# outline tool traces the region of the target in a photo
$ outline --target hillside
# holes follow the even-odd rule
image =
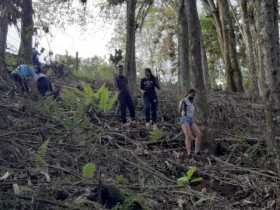
[[[209,130],[207,141],[204,145],[202,155],[188,159],[184,154],[184,147],[183,136],[179,126],[176,122],[176,101],[169,96],[176,94],[163,89],[160,93],[160,117],[159,130],[153,131],[147,130],[141,117],[129,127],[120,127],[115,106],[111,111],[104,112],[92,109],[86,115],[80,110],[73,109],[65,90],[70,89],[73,93],[78,81],[63,78],[54,81],[62,87],[62,99],[55,103],[51,98],[37,100],[36,98],[11,94],[11,87],[7,90],[0,90],[0,142],[1,146],[0,155],[1,162],[0,171],[0,209],[10,210],[15,209],[51,210],[66,209],[114,209],[124,210],[149,209],[153,210],[220,209],[279,209],[279,190],[277,186],[280,178],[272,169],[274,165],[266,154],[263,141],[264,113],[262,104],[249,98],[244,95],[221,92],[212,92],[209,96]],[[96,170],[87,177],[83,172],[87,163],[92,163]],[[137,115],[142,116],[143,105],[140,97],[137,106]],[[179,186],[177,180],[183,176],[187,177],[189,183]],[[87,123],[76,122],[77,119],[86,119]],[[203,178],[199,181],[192,183],[195,178]],[[188,170],[189,176],[184,176]],[[189,174],[193,169],[194,175]]]

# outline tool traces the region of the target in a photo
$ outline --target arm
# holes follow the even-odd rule
[[[183,101],[182,99],[179,103],[178,110],[178,111],[181,115],[182,111],[182,107]]]
[[[159,80],[157,76],[155,79],[155,87],[158,89],[160,89]]]
[[[142,78],[140,84],[140,89],[143,91],[145,91],[144,84],[144,82]]]
[[[114,79],[114,84],[116,89],[119,90],[119,84],[118,86],[117,75]]]

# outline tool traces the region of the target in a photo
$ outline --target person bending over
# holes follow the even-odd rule
[[[11,74],[12,79],[14,80],[16,85],[17,89],[20,89],[22,93],[26,93],[24,92],[30,93],[31,89],[30,84],[33,79],[35,75],[34,69],[31,67],[25,64],[21,64],[23,65],[19,65]]]
[[[194,113],[195,109],[194,104],[193,102],[196,94],[196,92],[194,89],[190,89],[187,95],[180,101],[179,106],[179,111],[181,115],[180,121],[183,132],[185,136],[185,145],[188,156],[192,155],[191,154],[191,151],[192,141],[195,140],[195,154],[199,154],[200,153],[200,149],[202,138],[202,134],[199,127],[197,125],[194,121]],[[193,131],[195,135],[195,137],[194,138]]]
[[[145,114],[146,120],[146,127],[149,127],[151,118],[152,118],[152,123],[156,128],[157,117],[157,113],[158,101],[157,97],[156,88],[159,89],[160,89],[160,87],[157,79],[152,73],[150,68],[146,68],[145,71],[145,76],[141,81],[140,87],[143,93],[144,105]]]
[[[52,85],[47,75],[46,76],[48,66],[42,66],[41,71],[41,72],[36,74],[35,76],[35,80],[37,84],[37,88],[40,95],[42,96],[46,96],[48,92],[53,93],[53,90]]]
[[[119,73],[117,77],[115,79],[115,85],[118,90],[118,98],[120,106],[121,116],[121,122],[124,124],[128,123],[127,122],[126,113],[126,109],[128,109],[130,114],[131,120],[134,121],[135,119],[135,109],[132,98],[129,91],[128,86],[128,82],[127,78],[123,75],[123,65],[119,65],[118,68]]]

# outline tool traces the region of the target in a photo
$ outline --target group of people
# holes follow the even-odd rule
[[[48,66],[47,65],[43,65],[39,60],[39,52],[35,49],[33,47],[32,54],[32,65],[22,64],[17,67],[11,74],[12,79],[14,80],[17,88],[18,89],[23,93],[29,93],[31,90],[32,83],[33,85],[34,83],[37,88],[38,93],[42,96],[46,96],[49,93],[53,93],[53,88],[51,83],[47,75]]]
[[[185,145],[187,154],[189,157],[192,153],[192,145],[193,139],[195,142],[195,148],[194,153],[198,155],[200,153],[202,138],[202,133],[200,129],[193,119],[195,110],[194,101],[196,95],[196,91],[194,89],[190,89],[182,100],[180,100],[179,105],[180,121],[181,127],[185,137]],[[160,89],[159,81],[152,73],[151,68],[145,68],[145,76],[142,80],[141,78],[140,87],[143,96],[146,127],[149,128],[152,124],[153,128],[157,128],[157,118],[158,100],[157,93],[156,89]],[[120,107],[121,115],[121,121],[123,124],[127,124],[126,112],[128,108],[130,115],[132,121],[135,121],[135,108],[128,86],[128,81],[124,74],[124,69],[123,65],[118,65],[118,74],[115,79],[115,84],[118,91],[118,98]]]

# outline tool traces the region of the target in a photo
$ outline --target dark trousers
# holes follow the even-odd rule
[[[41,96],[45,96],[48,91],[52,92],[52,87],[51,83],[48,78],[44,77],[43,77],[39,79],[38,79],[37,83],[37,87],[39,92]]]
[[[119,100],[121,115],[121,119],[122,123],[126,123],[127,122],[126,115],[126,109],[128,109],[130,114],[130,116],[132,119],[133,121],[135,118],[135,110],[133,102],[131,97],[129,93],[127,92],[121,92],[119,95]]]
[[[17,88],[21,90],[22,93],[27,92],[29,92],[29,85],[27,80],[23,78],[19,75],[15,73],[12,74],[12,79],[15,81],[16,85]]]
[[[144,95],[144,107],[146,119],[146,122],[150,122],[152,116],[152,122],[155,123],[156,123],[157,119],[157,111],[158,101],[156,96]]]

